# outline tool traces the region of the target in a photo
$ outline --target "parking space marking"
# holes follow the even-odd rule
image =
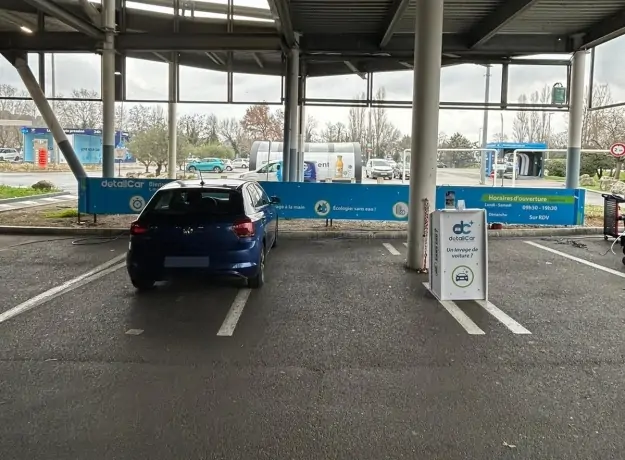
[[[130,329],[125,332],[126,335],[139,335],[143,333],[145,331],[142,329]]]
[[[400,255],[400,253],[392,244],[388,243],[383,243],[383,246],[393,255]]]
[[[65,293],[76,289],[111,273],[125,266],[125,262],[117,263],[126,257],[126,254],[122,254],[106,262],[83,274],[33,297],[3,313],[0,314],[0,324],[10,319],[45,303]]]
[[[30,205],[37,204],[37,202],[36,201],[32,201],[28,200],[29,201],[20,201],[17,203]]]
[[[489,301],[481,300],[476,300],[477,303],[498,320],[511,331],[515,334],[530,334],[532,333]]]
[[[240,289],[237,294],[225,319],[216,336],[232,336],[241,315],[251,292],[251,289]]]
[[[55,202],[62,201],[56,198],[42,198],[41,201]]]
[[[586,265],[623,278],[625,278],[625,273],[585,260],[554,249],[541,245],[532,241],[525,241],[526,244],[530,245],[535,247],[569,259]]]
[[[406,242],[403,243],[405,247],[408,247],[408,243]]]
[[[468,334],[473,335],[485,335],[485,332],[481,329],[452,301],[446,301],[438,299],[437,300],[448,312],[465,330]],[[431,293],[428,281],[423,283],[423,284]]]

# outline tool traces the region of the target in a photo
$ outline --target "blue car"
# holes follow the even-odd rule
[[[257,182],[235,179],[216,179],[204,181],[175,181],[167,184],[158,190],[135,221],[130,226],[130,245],[126,260],[127,270],[133,285],[139,290],[151,289],[157,281],[188,272],[197,272],[211,276],[229,276],[247,279],[249,288],[260,288],[264,283],[265,259],[271,248],[276,246],[278,238],[278,217],[275,205],[280,202],[278,197],[269,197]]]
[[[204,158],[204,159],[196,161],[191,162],[186,168],[188,172],[194,173],[198,171],[206,172],[211,171],[211,172],[220,173],[227,169],[227,167],[223,159],[215,158]]]

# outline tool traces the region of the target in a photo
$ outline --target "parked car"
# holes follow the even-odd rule
[[[385,179],[391,179],[393,174],[393,170],[387,161],[380,159],[372,159],[367,162],[365,169],[365,174],[367,178],[373,178],[382,177]]]
[[[405,179],[409,179],[410,177],[410,165],[406,163],[405,167],[403,167],[403,163],[397,163],[394,169],[393,170],[393,177],[399,179],[403,178],[402,177],[402,168],[403,170]]]
[[[279,181],[281,180],[278,173],[282,166],[282,161],[275,161],[266,164],[260,167],[253,171],[242,173],[237,177],[245,180],[262,181]]]
[[[445,163],[439,162],[437,162],[437,168],[445,168],[447,167]]]
[[[258,183],[235,179],[210,179],[206,181],[173,181],[160,188],[148,203],[130,229],[130,244],[126,260],[127,270],[132,283],[139,291],[154,288],[155,282],[179,274],[194,272],[208,276],[228,276],[246,279],[249,288],[259,288],[264,284],[266,256],[278,242],[278,217],[275,205],[281,201],[276,197],[269,197]]]
[[[13,148],[0,148],[0,161],[4,161],[17,162],[21,160],[21,156],[19,151],[17,149]]]
[[[232,162],[233,167],[235,168],[246,169],[249,167],[249,163],[247,159],[239,158],[238,159],[234,159]]]
[[[206,172],[211,171],[217,173],[221,173],[227,168],[222,159],[216,158],[205,158],[198,161],[195,161],[187,165],[187,171],[192,173],[199,171]]]
[[[226,171],[233,171],[234,167],[232,163],[232,160],[223,160],[223,161],[225,168]]]

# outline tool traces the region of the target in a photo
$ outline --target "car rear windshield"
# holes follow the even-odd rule
[[[219,216],[241,215],[244,211],[243,199],[240,192],[234,190],[202,188],[203,189],[176,189],[159,191],[155,197],[149,203],[144,212],[144,217],[154,218],[158,217],[175,216],[195,218]]]
[[[389,166],[389,163],[385,161],[381,160],[376,160],[378,161],[373,161],[372,164],[374,166]]]

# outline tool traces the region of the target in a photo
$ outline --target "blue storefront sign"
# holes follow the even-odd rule
[[[268,195],[280,197],[281,202],[278,206],[280,217],[291,219],[324,219],[406,221],[408,217],[408,185],[367,185],[361,184],[260,182]],[[525,225],[583,225],[584,215],[585,189],[518,188],[447,186],[437,186],[435,209],[444,209],[446,197],[453,195],[455,200],[464,200],[467,208],[483,208],[487,210],[488,222],[495,223]],[[89,178],[81,180],[79,188],[79,209],[81,213],[100,214],[128,214],[139,213],[157,190],[171,179],[114,179]]]
[[[464,200],[467,208],[482,208],[487,210],[487,222],[496,223],[530,225],[583,225],[584,218],[585,189],[518,188],[437,186],[436,201],[437,209],[445,208],[445,198],[451,191],[456,200]]]

